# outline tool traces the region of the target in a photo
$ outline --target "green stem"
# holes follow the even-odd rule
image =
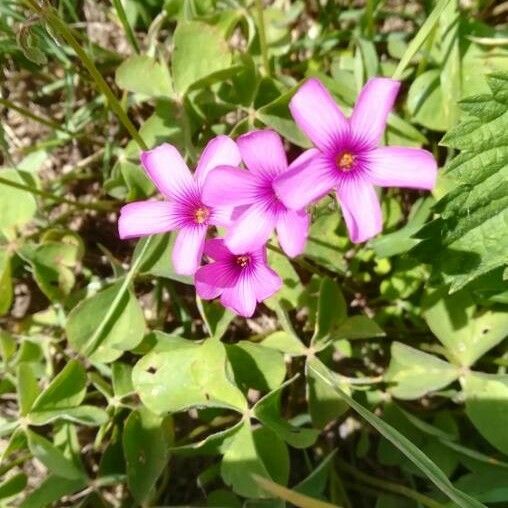
[[[24,0],[25,4],[33,11],[43,18],[54,31],[60,34],[63,38],[73,49],[95,82],[98,88],[106,98],[112,110],[129,133],[143,151],[148,149],[148,148],[111,89],[93,62],[78,42],[71,29],[59,17],[55,12],[53,7],[47,5],[43,7],[37,4],[36,0]]]
[[[272,73],[271,72],[268,53],[268,49],[266,37],[263,8],[262,0],[255,0],[255,5],[257,13],[258,23],[258,31],[260,46],[264,69],[267,76],[271,77]]]
[[[420,504],[429,508],[443,508],[444,505],[427,496],[415,491],[412,489],[400,484],[375,477],[362,472],[350,465],[336,458],[337,469],[347,473],[359,481],[366,484],[413,500]]]
[[[96,350],[101,341],[104,330],[108,327],[131,283],[134,280],[143,261],[143,258],[149,247],[154,237],[150,236],[144,243],[138,255],[131,265],[131,266],[125,277],[125,278],[107,312],[103,319],[99,324],[87,345],[83,351],[84,355],[88,356]]]
[[[313,265],[309,263],[302,257],[297,257],[292,259],[293,262],[298,265],[302,268],[318,276],[323,277],[325,274],[318,269],[318,268]],[[274,245],[269,242],[267,244],[267,248],[272,251],[282,255],[285,255],[283,251]]]
[[[0,177],[0,184],[19,189],[44,198],[52,200],[60,204],[67,204],[83,210],[93,210],[103,212],[110,209],[109,204],[106,207],[105,204],[83,203],[78,201],[74,201],[54,195],[54,194],[25,185],[5,178]]]
[[[130,25],[128,20],[124,9],[121,0],[113,0],[113,4],[117,12],[118,17],[124,29],[127,38],[134,51],[138,54],[140,54],[140,49],[136,38],[131,26]]]
[[[17,105],[10,101],[6,99],[0,98],[0,104],[21,114],[22,115],[50,128],[61,131],[70,135],[76,135],[72,132],[63,127],[58,123],[50,119],[45,118],[37,115],[27,109]]]

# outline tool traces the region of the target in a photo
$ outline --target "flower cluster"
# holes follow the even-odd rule
[[[254,131],[241,136],[235,141],[226,136],[218,136],[210,141],[201,156],[193,175],[176,148],[166,143],[142,154],[141,162],[148,175],[165,199],[129,203],[122,208],[119,220],[119,232],[122,239],[171,231],[178,231],[172,256],[175,272],[194,276],[197,293],[203,299],[219,298],[224,306],[243,316],[251,317],[257,304],[277,292],[283,281],[267,264],[266,245],[275,229],[281,249],[291,258],[304,252],[309,225],[307,207],[333,190],[336,194],[352,242],[364,242],[382,230],[381,208],[374,186],[394,186],[431,190],[435,185],[437,166],[431,152],[415,148],[378,146],[400,86],[398,81],[385,78],[374,78],[369,81],[361,92],[351,116],[346,118],[326,88],[316,79],[307,79],[290,101],[290,111],[296,123],[315,145],[288,165],[281,137],[271,130]],[[210,226],[222,226],[226,231],[224,238],[206,239]],[[201,267],[204,255],[208,263]]]

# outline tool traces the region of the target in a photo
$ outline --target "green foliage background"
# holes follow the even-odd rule
[[[463,5],[454,0],[397,2],[192,0],[57,1],[5,0],[0,5],[1,116],[0,221],[0,505],[33,508],[51,506],[128,507],[135,506],[362,507],[391,508],[508,506],[508,358],[504,340],[508,334],[507,245],[508,159],[508,65],[506,3],[477,0]],[[173,236],[159,235],[136,242],[120,242],[116,230],[117,212],[124,202],[151,197],[155,190],[139,166],[139,151],[166,141],[176,145],[192,165],[209,138],[222,133],[234,136],[266,125],[285,136],[290,160],[311,144],[291,121],[287,103],[304,77],[318,76],[348,113],[367,78],[397,75],[404,85],[384,138],[386,144],[425,147],[433,152],[442,169],[433,195],[397,189],[382,191],[385,232],[365,245],[350,244],[336,202],[327,199],[312,209],[313,222],[305,254],[290,261],[271,243],[268,260],[284,279],[284,287],[248,320],[237,318],[214,302],[196,301],[191,279],[174,274],[170,260]]]

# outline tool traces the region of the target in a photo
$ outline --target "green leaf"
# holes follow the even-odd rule
[[[20,415],[24,416],[28,414],[34,402],[41,391],[38,385],[37,378],[32,364],[27,362],[20,362],[17,367],[17,386]]]
[[[117,85],[122,89],[152,97],[169,97],[173,94],[170,76],[168,68],[163,64],[158,62],[153,58],[147,55],[132,55],[122,62],[122,64],[116,69],[115,78]]]
[[[85,473],[80,469],[76,465],[71,459],[66,457],[55,445],[43,437],[27,429],[28,444],[31,453],[39,460],[54,474],[60,477],[73,480],[82,479],[86,478]]]
[[[122,282],[120,281],[81,302],[70,312],[66,326],[66,330],[69,343],[79,352],[93,351],[89,356],[90,361],[110,362],[120,357],[123,351],[135,348],[141,341],[145,332],[145,323],[143,313],[135,296],[132,291],[128,290],[124,293],[111,318],[99,338],[99,343],[96,345],[98,324],[106,318],[109,310],[122,287]]]
[[[130,365],[120,362],[115,362],[112,366],[112,378],[113,390],[116,397],[120,398],[125,396],[133,392],[134,390],[132,382],[132,368]]]
[[[508,249],[508,236],[504,233],[508,219],[508,101],[505,90],[508,85],[508,73],[489,76],[489,84],[493,93],[467,99],[460,105],[469,115],[445,136],[442,144],[462,151],[448,163],[443,174],[453,181],[454,188],[438,201],[434,210],[441,215],[438,219],[426,225],[417,235],[424,240],[415,249],[415,254],[425,261],[432,263],[434,276],[444,276],[445,281],[451,283],[450,292],[457,291],[481,275],[506,264],[506,253]]]
[[[108,413],[103,409],[98,407],[87,405],[81,405],[77,407],[73,407],[33,412],[29,413],[30,424],[38,426],[46,425],[57,420],[62,420],[78,424],[89,426],[98,426],[106,423],[109,419]]]
[[[310,364],[310,369],[334,390],[353,409],[380,433],[384,437],[400,450],[415,465],[445,494],[453,501],[463,508],[485,508],[483,504],[474,499],[455,488],[444,473],[421,450],[399,432],[345,393],[333,378],[330,371],[320,362],[315,358]]]
[[[285,331],[280,330],[272,333],[264,338],[262,345],[267,348],[273,349],[289,355],[298,356],[304,355],[306,349],[302,342],[294,335],[290,334]]]
[[[0,249],[0,316],[6,313],[9,309],[12,303],[13,297],[13,293],[11,273],[11,259],[6,249]]]
[[[445,286],[427,295],[422,303],[423,313],[429,327],[450,353],[461,365],[469,367],[488,351],[502,341],[508,334],[508,314],[502,310],[487,310],[482,313],[478,314],[471,295],[465,290],[449,295]]]
[[[268,262],[271,268],[279,274],[283,282],[282,286],[276,294],[265,301],[266,305],[274,310],[278,304],[282,304],[286,308],[297,308],[299,298],[303,290],[302,284],[299,277],[288,258],[282,253],[269,249],[268,252]]]
[[[423,352],[398,342],[393,342],[391,349],[391,358],[389,367],[384,376],[386,381],[395,385],[390,388],[390,392],[396,397],[402,399],[417,399],[432,391],[438,390],[445,387],[459,377],[460,373],[456,367],[432,355]]]
[[[225,334],[231,321],[235,318],[235,314],[224,307],[215,301],[204,301],[197,297],[197,305],[200,313],[211,337],[219,339]]]
[[[81,363],[76,360],[70,360],[60,373],[59,372],[47,387],[37,398],[32,406],[31,413],[58,410],[65,410],[71,407],[78,406],[84,400],[86,389],[86,372]]]
[[[246,402],[240,390],[232,384],[226,373],[227,359],[224,345],[218,339],[209,339],[199,345],[191,341],[185,341],[180,348],[167,351],[154,351],[142,358],[135,366],[133,370],[133,383],[143,402],[151,411],[158,414],[181,411],[191,407],[226,407],[242,412],[246,409]]]
[[[156,482],[167,463],[169,458],[168,447],[172,440],[172,430],[168,425],[169,421],[144,409],[137,411],[133,411],[126,420],[123,435],[123,446],[127,470],[127,480],[129,489],[138,503],[142,505],[149,499]]]
[[[0,231],[15,226],[20,227],[30,221],[35,215],[37,208],[37,204],[33,194],[29,192],[7,185],[11,182],[24,185],[28,185],[29,175],[23,172],[10,169],[2,169],[0,172]]]
[[[16,495],[24,490],[27,484],[27,476],[23,473],[19,473],[12,476],[0,484],[0,499],[8,498]]]
[[[20,508],[45,508],[60,500],[65,496],[70,495],[86,487],[86,481],[83,479],[73,479],[73,480],[52,475],[50,475],[33,491],[27,496],[25,500],[21,503]]]
[[[382,337],[386,335],[379,325],[374,320],[362,315],[356,315],[347,318],[336,330],[333,335],[333,339],[336,340],[349,339],[347,340],[377,338]]]
[[[273,431],[282,439],[295,448],[306,448],[314,444],[320,432],[315,429],[296,427],[288,422],[280,416],[280,398],[283,389],[294,381],[295,377],[268,394],[257,402],[253,409],[255,415],[262,423]]]
[[[319,294],[318,306],[316,316],[316,323],[314,333],[311,342],[314,345],[322,346],[331,338],[334,328],[344,323],[347,316],[347,305],[341,290],[337,284],[328,277],[324,277],[321,282]]]
[[[335,449],[326,456],[310,474],[294,487],[294,491],[298,492],[302,494],[314,497],[319,497],[323,496],[328,480],[330,472],[333,466],[333,460],[336,454],[337,450]]]
[[[201,80],[214,73],[225,69],[231,65],[231,54],[227,43],[220,31],[215,27],[199,21],[179,22],[173,37],[174,47],[172,62],[172,73],[175,89],[181,95],[185,94],[190,88]]]
[[[508,424],[508,375],[494,375],[470,372],[465,378],[464,388],[466,400],[466,413],[474,425],[486,440],[503,453],[508,454],[508,436],[505,430]]]
[[[233,371],[236,385],[246,392],[250,388],[266,392],[275,389],[283,382],[286,373],[286,369],[284,359],[282,354],[258,344],[247,341],[240,341],[238,343],[226,346],[227,355]]]

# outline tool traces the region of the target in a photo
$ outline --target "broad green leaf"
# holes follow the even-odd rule
[[[306,349],[302,342],[294,335],[290,334],[285,331],[280,330],[272,333],[266,337],[264,339],[261,344],[265,347],[279,351],[286,354],[297,356],[304,355]]]
[[[463,508],[485,508],[483,504],[460,491],[456,489],[444,473],[421,450],[399,432],[345,393],[331,375],[330,371],[320,362],[316,359],[310,363],[310,369],[334,390],[353,409],[380,433],[384,437],[388,440],[395,446],[429,478],[436,486],[453,501]]]
[[[87,405],[82,405],[75,407],[67,407],[59,409],[36,411],[29,413],[30,424],[38,426],[46,425],[57,420],[62,420],[87,426],[98,426],[106,423],[109,419],[108,413],[103,409],[95,406]]]
[[[0,251],[0,316],[6,313],[9,309],[12,303],[13,297],[13,293],[11,273],[11,260],[7,250],[2,248]]]
[[[145,323],[142,310],[133,292],[128,289],[123,295],[115,311],[104,330],[100,335],[98,344],[93,344],[97,339],[98,324],[106,318],[107,314],[122,286],[122,280],[81,302],[70,312],[66,326],[67,337],[70,344],[79,352],[87,351],[91,349],[90,360],[104,363],[113,361],[122,355],[123,351],[135,348],[141,341],[145,332]]]
[[[113,389],[115,396],[120,398],[125,396],[133,392],[134,390],[132,383],[132,367],[125,363],[119,362],[115,362],[112,366],[112,379]]]
[[[352,339],[365,339],[382,337],[386,335],[379,325],[373,320],[363,315],[357,315],[346,318],[343,323],[338,326],[333,335],[333,340]]]
[[[508,314],[502,310],[487,310],[478,314],[472,298],[466,289],[448,296],[447,288],[443,287],[429,294],[422,303],[423,313],[429,327],[450,353],[461,365],[468,367],[475,363],[480,357],[503,340],[508,334]]]
[[[258,429],[264,434],[259,442],[260,448],[264,449],[264,458],[260,455],[253,430],[249,422],[245,421],[242,426],[230,439],[225,445],[225,449],[221,466],[221,474],[224,481],[237,494],[251,498],[267,497],[263,490],[259,488],[254,480],[253,475],[270,478],[269,467],[275,467],[278,473],[282,472],[282,476],[286,476],[288,472],[288,466],[287,451],[283,442],[279,440],[273,433],[268,437],[270,433],[263,429]],[[271,449],[266,449],[267,439],[270,441]],[[269,466],[265,464],[264,460],[272,461]]]
[[[13,187],[2,182],[2,180],[26,186],[34,185],[34,183],[29,183],[29,177],[26,173],[10,169],[2,169],[0,172],[0,231],[15,226],[20,227],[30,221],[35,215],[37,208],[37,204],[33,194],[25,190]]]
[[[227,359],[224,345],[218,339],[209,339],[199,345],[190,341],[188,347],[179,348],[171,351],[151,352],[140,360],[133,369],[133,383],[143,402],[150,410],[158,414],[181,411],[194,406],[224,407],[231,408],[243,412],[246,408],[246,402],[240,390],[231,382],[226,373],[227,365]]]
[[[445,387],[459,377],[460,373],[458,368],[434,356],[423,352],[398,342],[393,342],[391,349],[391,358],[389,367],[384,376],[386,381],[395,385],[390,388],[390,392],[396,397],[402,399],[417,399],[432,391],[438,390]]]
[[[336,454],[336,448],[324,458],[310,474],[294,487],[294,491],[298,492],[302,494],[314,497],[319,497],[323,495],[327,484],[330,472],[333,466],[333,460]]]
[[[309,360],[307,360],[306,367],[306,397],[313,426],[322,430],[329,423],[338,419],[348,410],[348,406],[344,401],[328,384],[324,383],[320,377],[316,375],[313,369],[309,368]],[[341,383],[341,388],[349,393],[349,387]]]
[[[262,423],[273,431],[282,439],[295,448],[306,448],[314,444],[320,432],[315,429],[296,427],[288,422],[280,416],[280,398],[283,389],[295,380],[293,378],[285,383],[277,389],[272,391],[257,402],[253,409],[255,415]]]
[[[332,337],[335,327],[342,325],[347,317],[347,305],[343,295],[337,283],[325,276],[321,281],[315,327],[313,336],[311,340],[312,344],[320,346],[326,343]]]
[[[65,496],[70,495],[85,488],[88,483],[83,479],[68,479],[53,475],[50,475],[27,496],[20,506],[20,508],[45,508],[60,500]]]
[[[163,97],[168,97],[172,95],[172,87],[168,68],[163,64],[158,62],[153,58],[147,55],[132,55],[122,62],[116,71],[115,78],[117,85],[122,89],[152,97],[162,96]]]
[[[60,373],[59,372],[47,387],[37,398],[32,406],[31,413],[58,410],[65,410],[71,407],[78,406],[84,400],[86,389],[86,371],[80,362],[76,360],[70,360]]]
[[[179,22],[173,37],[174,47],[172,61],[172,75],[175,89],[181,95],[185,94],[193,85],[215,72],[225,69],[231,65],[231,54],[227,43],[219,30],[215,27],[202,22],[193,21],[189,22]]]
[[[157,480],[168,462],[169,455],[168,448],[172,440],[172,431],[168,424],[163,418],[152,413],[145,409],[133,411],[126,420],[123,435],[123,446],[127,470],[127,479],[129,490],[138,503],[142,505],[148,500]]]
[[[496,471],[486,470],[466,474],[460,477],[455,483],[456,487],[460,489],[479,500],[490,505],[496,503],[501,503],[500,507],[508,501],[508,485],[506,479],[507,476],[506,471],[500,470]]]
[[[266,305],[274,310],[278,302],[286,308],[296,308],[298,305],[298,301],[303,289],[301,281],[299,277],[288,258],[283,253],[268,249],[268,262],[271,268],[279,274],[283,282],[282,286],[278,292],[267,300],[265,302]]]
[[[0,485],[0,499],[5,499],[13,496],[23,491],[27,484],[27,476],[23,473],[18,473],[3,481]]]
[[[266,392],[277,388],[283,381],[286,374],[286,368],[283,355],[264,346],[247,341],[239,341],[238,343],[226,346],[227,355],[233,371],[236,385],[246,392],[250,388]]]
[[[508,73],[490,76],[488,81],[493,93],[469,98],[460,104],[469,115],[445,136],[442,143],[461,152],[447,164],[444,175],[453,181],[455,187],[436,203],[435,211],[441,215],[438,219],[426,225],[417,235],[424,240],[415,249],[415,253],[422,259],[432,264],[435,276],[444,276],[446,282],[451,283],[451,292],[457,291],[481,275],[506,264],[506,253],[508,249],[508,236],[504,234],[508,217],[508,102],[505,91],[508,83]]]
[[[27,415],[31,409],[34,402],[40,393],[40,390],[34,370],[33,365],[27,362],[20,362],[17,367],[17,383],[18,399],[20,411],[20,415],[23,416]]]
[[[66,457],[63,452],[58,449],[55,445],[45,438],[27,429],[28,445],[32,454],[39,460],[54,474],[60,477],[72,480],[82,479],[86,478],[85,473],[80,469],[76,465],[71,459]]]
[[[295,506],[302,508],[337,508],[337,505],[328,503],[315,499],[293,490],[289,489],[260,476],[256,475],[255,478],[256,483],[269,494],[276,496],[290,503]]]
[[[508,375],[500,375],[476,373],[471,372],[465,378],[464,388],[466,400],[466,413],[472,422],[478,430],[491,444],[504,453],[508,455],[508,436],[505,430],[508,424]]]

